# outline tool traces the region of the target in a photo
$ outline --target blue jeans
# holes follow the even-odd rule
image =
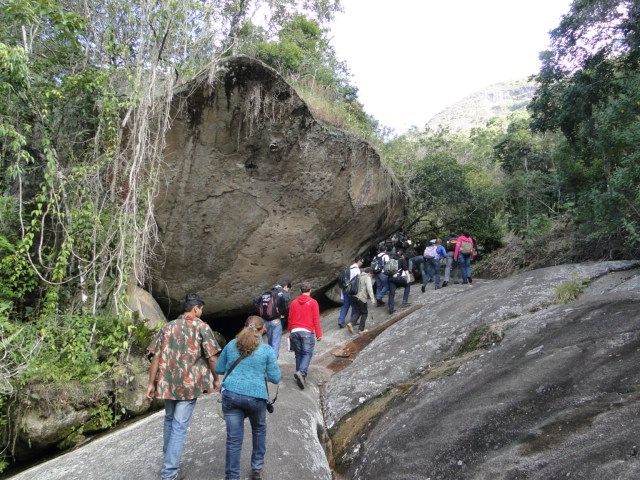
[[[440,279],[440,259],[427,259],[427,275],[423,279],[423,286],[426,286],[428,282],[427,277],[433,279],[437,289],[439,287]]]
[[[468,280],[471,276],[471,255],[466,255],[459,252],[458,259],[462,274],[463,283],[468,283]]]
[[[346,293],[345,293],[343,289],[342,294],[343,304],[340,310],[338,320],[338,324],[340,325],[344,325],[345,321],[348,311],[351,306],[351,296]]]
[[[297,332],[291,332],[290,339],[291,347],[295,353],[296,367],[296,371],[299,371],[306,378],[308,370],[313,355],[316,339],[314,334],[310,332],[299,331]]]
[[[240,480],[240,463],[244,429],[244,419],[248,417],[252,428],[252,445],[251,466],[252,470],[262,470],[266,448],[266,400],[232,392],[225,389],[222,393],[222,408],[226,425],[227,436],[226,441],[225,474],[225,480]]]
[[[404,287],[403,300],[403,304],[407,304],[410,292],[410,285],[404,279],[400,280],[400,279],[394,281],[395,277],[389,280],[389,290],[388,309],[389,313],[393,313],[394,311],[395,294],[398,287]]]
[[[445,268],[444,281],[448,283],[450,280],[451,273],[453,270],[453,281],[455,281],[461,277],[461,272],[459,267],[458,262],[453,260],[453,256],[446,257],[446,264]]]
[[[282,335],[282,321],[279,319],[275,319],[273,320],[265,322],[267,339],[269,344],[273,349],[278,359],[279,353]]]
[[[425,259],[421,254],[416,256],[409,259],[408,264],[409,272],[413,273],[413,267],[417,265],[419,268],[421,274],[421,278],[423,282],[426,276],[425,265]]]
[[[164,463],[161,473],[162,479],[171,480],[177,479],[178,475],[178,469],[186,435],[196,402],[196,398],[191,400],[165,400],[165,413],[163,435],[163,443]]]
[[[384,296],[389,290],[389,279],[387,275],[381,272],[377,276],[376,299],[381,301]]]

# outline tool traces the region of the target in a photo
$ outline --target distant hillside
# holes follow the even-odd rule
[[[499,83],[477,92],[465,98],[437,114],[426,123],[428,127],[435,130],[441,126],[447,127],[452,131],[465,130],[484,125],[488,119],[496,116],[501,117],[517,111],[524,111],[532,97],[535,89],[535,84],[523,79],[519,80]]]

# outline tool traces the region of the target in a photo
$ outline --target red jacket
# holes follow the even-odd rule
[[[320,323],[319,306],[318,302],[308,295],[302,294],[293,300],[291,303],[288,316],[288,329],[291,331],[296,328],[303,328],[312,332],[319,338],[323,336],[322,328]]]
[[[454,253],[454,259],[457,261],[460,250],[462,242],[470,242],[472,245],[472,249],[474,246],[473,238],[460,235],[457,240],[457,241]]]

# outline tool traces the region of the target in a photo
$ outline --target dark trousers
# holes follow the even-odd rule
[[[389,313],[393,313],[394,309],[395,293],[397,288],[400,287],[404,288],[403,300],[403,304],[407,304],[410,292],[410,286],[407,282],[405,278],[401,277],[391,277],[389,283],[389,290],[388,309]]]
[[[362,301],[356,297],[352,297],[352,313],[350,323],[355,324],[359,321],[359,331],[363,331],[365,328],[366,321],[368,314],[368,307],[367,303]]]

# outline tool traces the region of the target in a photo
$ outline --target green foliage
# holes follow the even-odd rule
[[[578,299],[578,298],[590,283],[588,279],[581,279],[574,275],[572,280],[563,283],[558,286],[555,291],[554,300],[555,303],[565,304],[570,303]]]
[[[567,141],[566,147],[557,150],[556,166],[562,204],[571,209],[579,226],[581,250],[595,258],[634,257],[640,252],[637,233],[640,228],[638,157],[637,146],[640,139],[640,8],[637,2],[626,0],[580,0],[573,3],[570,11],[552,33],[552,48],[543,54],[543,66],[536,78],[540,85],[530,106],[534,128],[538,131],[562,131]]]

